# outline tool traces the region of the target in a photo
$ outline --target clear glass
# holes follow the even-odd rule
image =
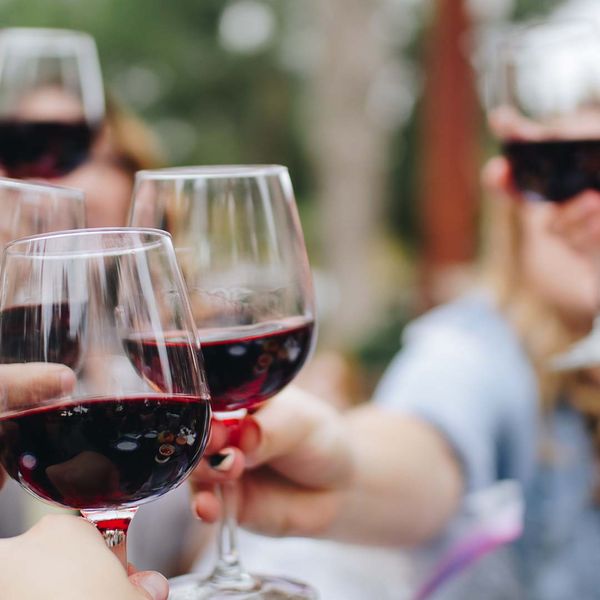
[[[488,81],[488,116],[491,129],[501,141],[504,153],[510,164],[513,189],[527,200],[563,203],[585,193],[600,193],[600,178],[597,173],[600,162],[600,29],[590,22],[569,21],[547,21],[525,25],[508,35],[500,47]],[[566,352],[552,359],[551,368],[559,370],[578,368],[587,365],[600,363],[600,317],[596,317],[590,334]],[[600,253],[595,257],[596,269],[600,273]]]
[[[253,411],[288,384],[297,374],[309,356],[315,340],[315,317],[312,282],[303,236],[288,172],[284,166],[244,166],[183,167],[137,173],[130,224],[160,227],[171,233],[181,269],[188,288],[195,321],[201,340],[212,406],[216,416],[233,428],[245,414]],[[211,576],[204,581],[192,575],[172,580],[171,593],[173,600],[201,599],[317,598],[316,592],[305,584],[284,578],[250,574],[242,566],[236,544],[235,485],[227,484],[221,488],[224,516],[218,539],[219,558]]]
[[[0,286],[0,370],[10,368],[33,383],[25,392],[5,393],[0,412],[0,462],[9,475],[35,496],[50,503],[80,511],[102,531],[107,542],[126,566],[126,532],[137,507],[158,497],[180,484],[197,464],[206,445],[210,422],[210,410],[199,345],[185,288],[168,234],[155,230],[122,228],[79,230],[24,238],[8,245],[4,253]],[[48,385],[38,371],[65,364],[75,376],[60,387]]]
[[[85,227],[86,219],[85,214],[84,195],[82,191],[76,189],[50,185],[31,183],[5,178],[0,178],[0,213],[2,217],[0,224],[0,248],[15,239],[37,234],[63,230],[80,229]]]
[[[105,115],[104,94],[100,66],[93,37],[81,32],[57,29],[9,28],[0,31],[0,165],[6,174],[12,177],[52,179],[67,174],[85,161],[88,157]]]

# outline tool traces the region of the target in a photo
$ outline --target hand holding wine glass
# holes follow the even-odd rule
[[[75,389],[59,388],[54,395],[5,395],[0,410],[0,462],[9,475],[35,496],[60,506],[77,509],[98,527],[125,564],[126,529],[138,506],[160,496],[182,482],[200,459],[208,438],[210,407],[189,305],[169,236],[161,231],[124,228],[71,231],[25,238],[11,243],[4,252],[2,285],[0,289],[0,364],[32,369],[34,363],[51,363],[69,367],[76,379]],[[175,355],[166,339],[176,334],[179,343]]]
[[[240,459],[237,455],[228,472],[216,471],[205,458],[190,478],[195,495],[194,506],[198,517],[211,523],[217,516],[213,507],[217,504],[213,484],[241,477],[239,511],[240,524],[262,534],[276,536],[327,536],[331,531],[338,506],[349,487],[353,473],[354,456],[344,417],[335,408],[306,392],[291,386],[271,400],[250,418],[255,429],[251,444],[244,444],[244,453]],[[215,445],[214,451],[222,450]]]
[[[178,258],[189,292],[195,323],[198,328],[215,417],[235,430],[241,417],[256,410],[293,380],[307,359],[314,342],[314,304],[311,278],[302,233],[287,169],[274,165],[241,166],[196,167],[139,172],[136,178],[131,224],[164,228],[172,234]],[[224,516],[219,536],[219,559],[211,576],[203,582],[192,576],[172,581],[173,599],[244,598],[316,598],[316,592],[305,584],[281,577],[249,574],[243,569],[237,552],[235,514],[237,505],[234,486],[225,481],[221,487]]]

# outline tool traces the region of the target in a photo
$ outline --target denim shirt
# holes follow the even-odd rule
[[[376,392],[376,401],[387,408],[422,418],[437,428],[452,447],[463,467],[468,492],[475,492],[503,479],[515,479],[523,484],[526,503],[524,531],[520,540],[473,565],[434,598],[455,599],[485,598],[489,600],[590,600],[600,598],[600,511],[592,499],[595,471],[592,447],[581,416],[564,402],[542,424],[535,374],[511,326],[489,299],[482,295],[467,297],[432,311],[409,326],[404,336],[404,347],[389,367]],[[550,437],[557,459],[544,462],[537,458],[542,434]]]

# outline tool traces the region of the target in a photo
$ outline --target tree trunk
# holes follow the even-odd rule
[[[423,129],[421,146],[423,153],[421,178],[423,227],[424,231],[423,295],[424,305],[430,305],[445,300],[472,262],[476,246],[476,219],[478,200],[478,176],[477,137],[479,129],[479,113],[468,49],[470,22],[464,0],[437,0],[435,20],[429,32],[423,114]]]
[[[379,3],[375,0],[316,0],[314,6],[321,31],[321,54],[312,89],[312,128],[311,137],[317,182],[320,228],[325,268],[338,287],[340,299],[324,331],[330,343],[339,344],[353,343],[361,338],[380,317],[380,295],[373,274],[372,256],[379,233],[381,210],[384,199],[384,169],[387,135],[372,122],[367,113],[367,99],[370,87],[384,56],[382,45],[371,32],[370,23]]]

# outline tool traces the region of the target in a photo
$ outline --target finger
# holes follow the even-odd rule
[[[257,422],[251,415],[242,420],[240,427],[240,431],[237,445],[243,453],[252,453],[259,447],[261,438],[261,429]]]
[[[217,522],[221,519],[221,503],[215,493],[213,486],[205,485],[199,487],[197,491],[194,492],[192,499],[192,512],[200,519],[211,524]]]
[[[5,396],[4,401],[8,409],[14,409],[28,406],[37,401],[68,395],[74,388],[76,381],[75,375],[72,370],[63,365],[50,363],[21,363],[17,364],[0,365],[0,385]]]
[[[223,447],[227,445],[228,435],[228,431],[227,427],[224,423],[213,417],[211,421],[211,427],[209,439],[205,453],[207,455],[211,455],[220,451]]]
[[[245,455],[247,469],[268,463],[269,467],[292,481],[312,488],[338,486],[346,482],[352,471],[353,455],[347,438],[341,414],[327,403],[293,386],[271,400],[266,406],[254,415],[261,431],[260,441],[257,449]]]
[[[249,473],[242,478],[239,488],[238,503],[238,516],[240,524],[266,535],[279,536],[301,536],[318,537],[325,534],[326,529],[332,522],[336,514],[340,500],[339,492],[326,490],[310,490],[294,484],[279,477],[268,469],[263,468]]]
[[[130,581],[140,592],[143,598],[150,600],[167,600],[169,595],[169,587],[166,578],[159,573],[154,571],[141,571],[129,576]]]
[[[239,478],[243,471],[245,463],[243,454],[238,448],[226,448],[217,453],[203,458],[192,474],[191,479],[193,482],[215,484]]]
[[[319,411],[312,406],[312,396],[296,388],[289,389],[271,399],[262,409],[255,413],[254,418],[260,430],[260,441],[255,450],[246,454],[246,467],[255,467],[268,462],[274,458],[287,454],[309,436],[319,425]]]

